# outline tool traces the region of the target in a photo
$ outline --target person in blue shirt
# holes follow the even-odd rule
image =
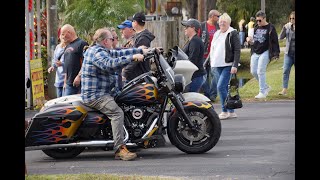
[[[55,81],[54,85],[56,88],[56,96],[58,97],[62,97],[64,94],[64,87],[63,89],[65,74],[63,71],[64,59],[64,51],[67,44],[64,40],[60,38],[61,41],[60,42],[56,47],[54,53],[51,66],[48,70],[48,73],[50,73],[56,70]]]
[[[116,72],[133,61],[143,61],[144,57],[143,53],[145,53],[149,50],[140,48],[134,48],[118,50],[112,49],[113,37],[110,31],[106,28],[101,28],[96,31],[93,37],[94,43],[84,52],[84,59],[81,71],[81,96],[84,104],[98,110],[107,116],[111,121],[111,123],[114,141],[115,159],[128,160],[132,160],[137,157],[136,153],[129,152],[123,141],[124,139],[124,131],[123,127],[124,123],[124,114],[122,110],[115,101],[114,98],[120,91],[117,81],[118,74]]]

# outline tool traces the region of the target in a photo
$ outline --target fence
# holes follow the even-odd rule
[[[151,42],[151,47],[162,47],[166,53],[170,48],[171,48],[177,45],[182,49],[187,40],[187,38],[184,34],[184,29],[182,25],[181,24],[181,18],[176,18],[172,20],[163,20],[147,21],[145,25],[145,28],[155,35],[155,39]]]

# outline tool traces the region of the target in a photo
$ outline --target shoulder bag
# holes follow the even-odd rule
[[[239,94],[238,88],[239,86],[239,82],[237,78],[236,74],[232,74],[229,81],[228,88],[228,92],[227,97],[224,103],[225,108],[230,109],[235,109],[242,108],[243,106],[241,98]],[[231,93],[231,85],[230,83],[233,77],[235,78],[236,82],[235,86],[236,90],[236,94],[232,96]]]

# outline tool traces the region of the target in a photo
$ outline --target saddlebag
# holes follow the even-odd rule
[[[77,130],[81,124],[83,119],[87,112],[78,107],[68,104],[61,104],[53,107],[49,108],[42,112],[37,113],[31,120],[29,127],[26,131],[25,146],[33,146],[54,144],[67,143]]]

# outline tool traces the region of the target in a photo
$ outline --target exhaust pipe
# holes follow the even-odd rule
[[[112,140],[104,141],[106,140],[97,141],[97,140],[95,141],[90,141],[80,142],[65,144],[59,144],[45,145],[35,146],[25,147],[25,151],[39,150],[52,149],[62,148],[79,147],[104,147],[108,145],[113,146],[114,141]],[[134,143],[126,143],[127,146],[138,146]]]

